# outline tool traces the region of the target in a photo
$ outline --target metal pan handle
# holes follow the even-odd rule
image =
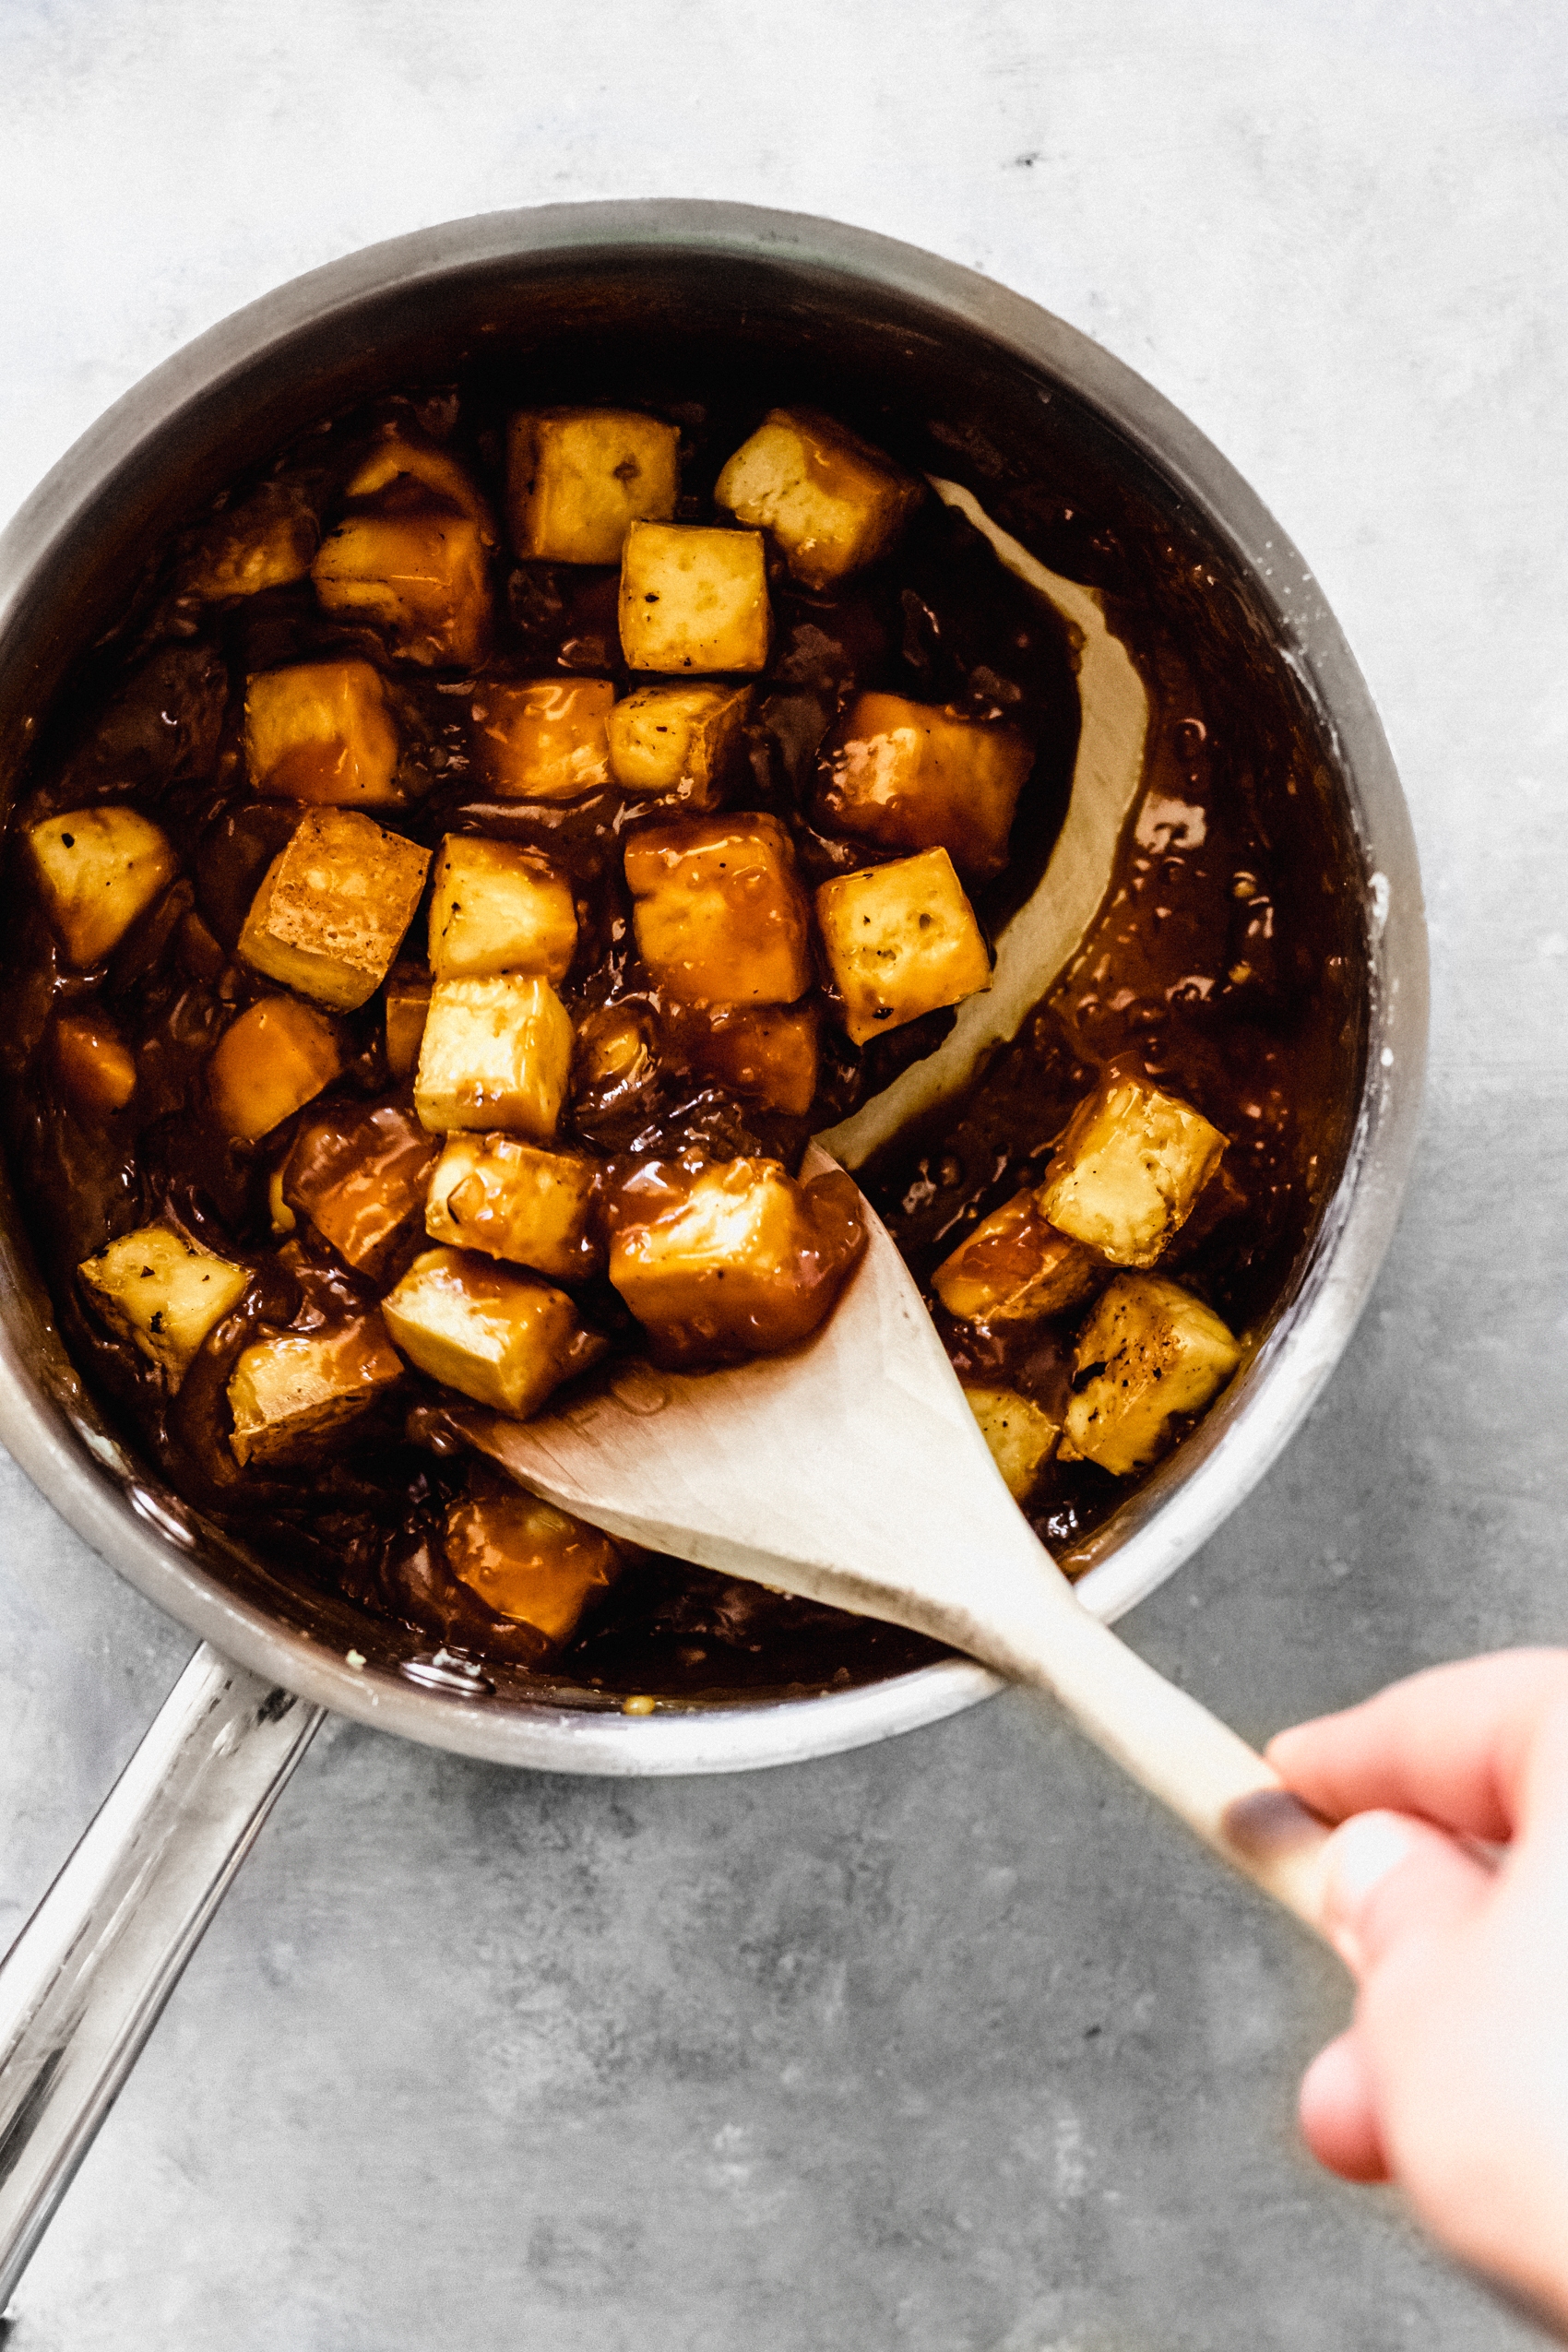
[[[0,1966],[0,2314],[14,2287],[235,1872],[320,1722],[324,1711],[228,1661],[205,1644],[195,1655],[97,1816]]]

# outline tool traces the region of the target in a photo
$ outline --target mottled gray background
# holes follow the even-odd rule
[[[1568,14],[1542,0],[0,0],[0,515],[121,389],[198,329],[284,277],[375,238],[459,213],[537,200],[665,193],[746,198],[838,214],[986,269],[1094,334],[1182,406],[1240,466],[1307,552],[1362,659],[1403,763],[1430,890],[1437,997],[1426,1147],[1385,1277],[1324,1405],[1258,1496],[1126,1629],[1141,1648],[1251,1735],[1479,1645],[1564,1635],[1565,783],[1568,628]],[[1294,2080],[1346,2004],[1337,1972],[1031,1704],[1015,1697],[881,1749],[751,1779],[624,1785],[509,1776],[344,1728],[319,1740],[212,1930],[23,2287],[11,2352],[1476,2352],[1535,2339],[1419,2244],[1393,2204],[1320,2177],[1293,2140]],[[172,1680],[190,1643],[111,1575],[7,1470],[0,1537],[0,1939],[26,1915]]]

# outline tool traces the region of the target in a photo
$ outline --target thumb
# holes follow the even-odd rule
[[[1493,1872],[1465,1847],[1427,1823],[1389,1811],[1355,1814],[1333,1833],[1324,1850],[1324,1924],[1332,1942],[1358,1979],[1378,1965],[1396,1945],[1414,1934],[1440,1934],[1473,1917],[1493,1883]]]

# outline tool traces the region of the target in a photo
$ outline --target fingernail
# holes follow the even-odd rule
[[[1352,1970],[1360,1971],[1361,1953],[1356,1928],[1365,1905],[1376,1887],[1413,1852],[1420,1839],[1410,1823],[1399,1815],[1385,1812],[1372,1812],[1353,1816],[1335,1831],[1324,1852],[1324,1922],[1336,1949]]]

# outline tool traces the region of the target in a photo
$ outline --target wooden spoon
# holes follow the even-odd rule
[[[556,1412],[523,1424],[486,1415],[464,1417],[474,1441],[529,1490],[617,1536],[732,1575],[920,1631],[1053,1695],[1098,1744],[1219,1854],[1320,1932],[1321,1853],[1328,1830],[1287,1792],[1264,1760],[1191,1697],[1171,1686],[1085,1610],[1028,1524],[999,1475],[907,1266],[868,1206],[869,1248],[828,1323],[801,1348],[722,1371],[683,1375],[627,1364]],[[803,1172],[825,1173],[836,1163],[814,1146]]]

